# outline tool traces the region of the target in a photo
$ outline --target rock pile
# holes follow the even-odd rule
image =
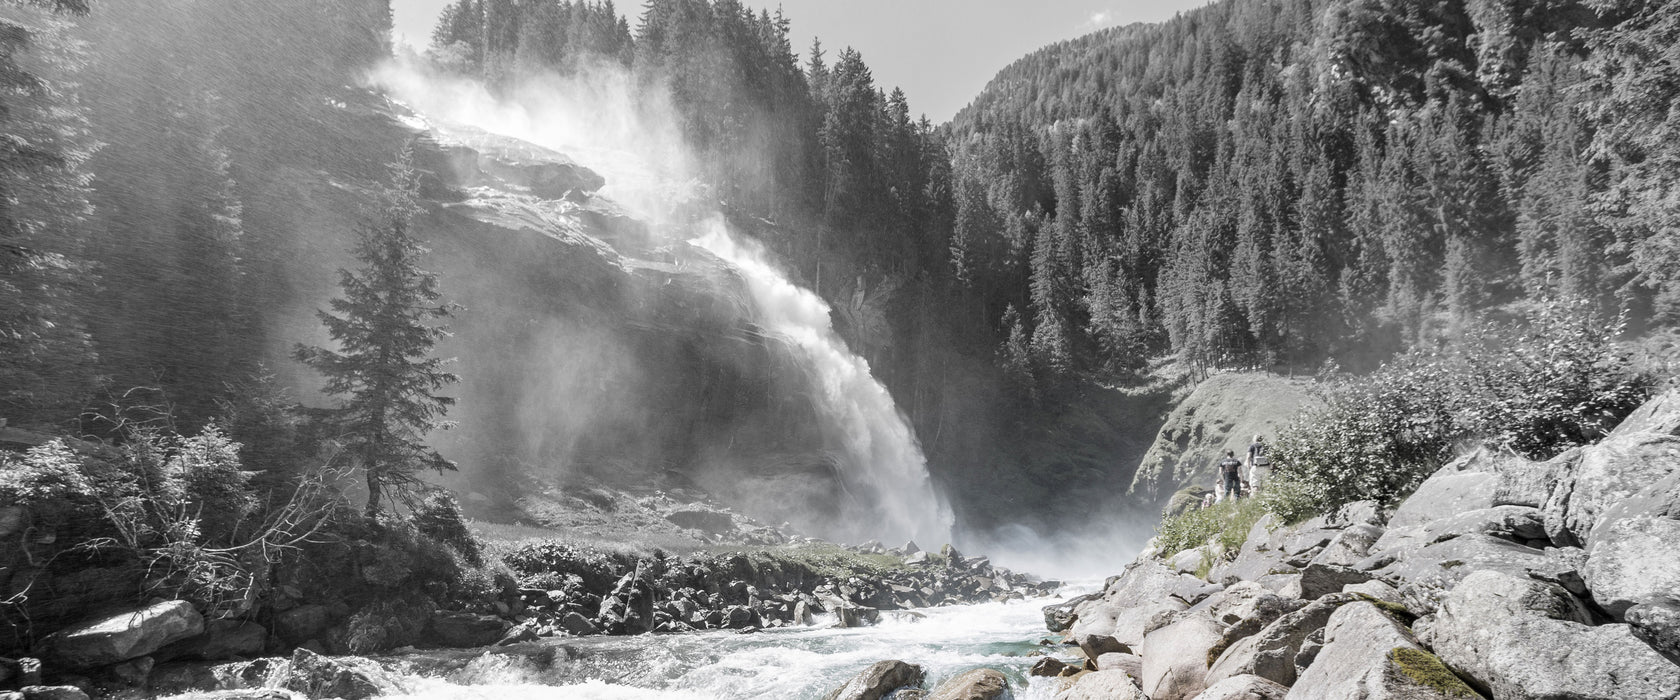
[[[1541,463],[1482,450],[1445,465],[1390,514],[1366,502],[1290,527],[1264,517],[1236,552],[1214,551],[1207,581],[1185,572],[1202,562],[1171,556],[1164,562],[1148,552],[1098,593],[1045,608],[1046,626],[1076,645],[1085,659],[1042,661],[1032,673],[1053,678],[1059,699],[1147,697],[1151,700],[1262,698],[1531,698],[1680,699],[1680,561],[1672,545],[1680,539],[1680,393],[1669,393],[1638,411],[1602,442]],[[1124,669],[1133,649],[1141,664]]]
[[[523,589],[517,614],[512,616],[517,625],[508,642],[558,635],[673,633],[713,629],[751,630],[816,623],[818,615],[829,616],[833,624],[847,628],[878,623],[883,613],[942,605],[1013,600],[1048,594],[1060,586],[1059,582],[1044,582],[994,566],[984,557],[966,557],[948,545],[943,555],[931,558],[913,544],[891,551],[872,543],[853,548],[854,552],[902,557],[903,564],[871,575],[853,575],[839,581],[805,565],[759,566],[745,554],[673,564],[661,576],[632,570],[598,593],[583,585],[551,590]]]

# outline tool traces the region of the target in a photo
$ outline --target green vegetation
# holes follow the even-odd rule
[[[1621,321],[1605,321],[1584,305],[1553,302],[1537,306],[1520,321],[1485,324],[1467,340],[1438,351],[1409,353],[1367,376],[1332,378],[1326,398],[1327,407],[1289,426],[1274,443],[1273,457],[1279,477],[1290,484],[1289,511],[1329,513],[1342,504],[1368,499],[1390,506],[1405,497],[1467,442],[1476,441],[1534,459],[1546,459],[1569,448],[1599,439],[1650,395],[1652,382],[1638,373],[1613,341],[1623,331]]]
[[[456,399],[436,393],[459,380],[457,376],[444,370],[445,359],[431,356],[435,345],[449,334],[438,322],[452,315],[452,305],[441,302],[437,275],[419,266],[427,250],[410,232],[413,217],[419,212],[417,172],[413,169],[411,144],[390,167],[391,183],[380,188],[374,218],[363,224],[354,253],[360,269],[339,271],[342,297],[331,300],[332,312],[316,311],[337,349],[297,344],[293,357],[326,376],[325,394],[342,398],[343,404],[326,417],[343,437],[344,461],[363,472],[366,490],[365,516],[377,518],[382,494],[411,507],[426,485],[415,476],[420,470],[454,471],[455,465],[422,442],[429,431],[451,427],[443,418]]]
[[[1255,524],[1268,512],[1261,498],[1243,498],[1234,502],[1228,501],[1216,504],[1208,508],[1191,508],[1176,516],[1164,518],[1157,529],[1157,553],[1162,558],[1168,558],[1180,552],[1196,547],[1210,546],[1210,541],[1223,552],[1232,553],[1240,549]],[[1204,566],[1211,569],[1213,557],[1205,551]],[[1205,572],[1197,575],[1205,577]]]
[[[706,563],[705,570],[726,572],[738,579],[753,581],[770,572],[794,572],[809,577],[840,581],[856,576],[873,578],[904,565],[901,559],[892,555],[858,553],[830,543],[820,542],[784,546],[732,547],[677,556],[658,549],[649,552],[608,548],[592,543],[570,542],[554,539],[538,539],[509,546],[488,545],[489,559],[501,561],[516,577],[521,587],[565,590],[569,588],[600,592],[626,574],[636,572],[650,578],[677,574],[692,564]],[[946,559],[930,553],[927,566],[942,567]]]
[[[1419,684],[1451,697],[1475,698],[1480,696],[1451,671],[1438,657],[1426,651],[1409,647],[1396,647],[1389,652],[1388,658],[1400,672],[1413,681]]]

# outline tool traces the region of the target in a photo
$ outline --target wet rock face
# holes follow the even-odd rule
[[[940,684],[927,695],[927,700],[997,700],[1010,697],[1009,678],[1000,672],[992,669],[975,669],[951,678]]]
[[[281,686],[311,698],[339,698],[343,700],[361,700],[391,693],[399,688],[376,665],[363,659],[325,657],[303,649],[297,649],[291,658]]]
[[[828,695],[825,700],[880,700],[897,689],[909,687],[919,687],[925,678],[925,672],[922,667],[895,660],[885,660],[874,664]]]

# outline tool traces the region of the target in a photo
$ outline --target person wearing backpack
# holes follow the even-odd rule
[[[1271,480],[1271,467],[1269,457],[1267,453],[1268,446],[1264,441],[1263,436],[1257,434],[1247,450],[1247,458],[1249,470],[1249,486],[1251,491],[1258,492],[1264,484]]]
[[[1243,462],[1235,458],[1233,450],[1226,450],[1225,459],[1218,463],[1224,488],[1224,494],[1234,500],[1243,497],[1241,473]]]

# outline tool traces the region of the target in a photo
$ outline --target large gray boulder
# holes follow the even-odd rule
[[[1107,620],[1107,635],[1134,649],[1140,647],[1151,620],[1185,610],[1188,606],[1181,600],[1169,597],[1121,608],[1105,605],[1097,612],[1096,620]],[[1087,628],[1077,624],[1073,630],[1077,633]],[[1089,629],[1103,629],[1103,625],[1094,624]],[[1114,617],[1104,617],[1110,614]],[[1075,639],[1081,638],[1076,634]]]
[[[1496,471],[1499,477],[1492,498],[1494,506],[1509,505],[1537,508],[1543,508],[1556,488],[1561,475],[1572,469],[1581,454],[1581,448],[1572,448],[1544,462],[1533,462],[1512,456],[1498,463]]]
[[[1321,563],[1314,561],[1303,570],[1299,582],[1300,599],[1313,600],[1325,595],[1342,591],[1345,586],[1367,582],[1372,578],[1370,573],[1348,566]]]
[[[1416,623],[1422,636],[1449,666],[1498,700],[1541,697],[1546,698],[1643,700],[1660,698],[1671,700],[1680,694],[1680,668],[1634,636],[1627,624],[1588,626],[1592,616],[1581,602],[1557,585],[1494,571],[1478,571],[1465,578],[1443,601],[1435,614]]]
[[[1006,700],[1011,697],[1008,677],[996,670],[983,668],[972,670],[949,679],[941,683],[927,695],[926,700]]]
[[[1246,539],[1230,561],[1219,560],[1210,570],[1208,579],[1229,586],[1241,581],[1255,581],[1276,571],[1293,570],[1284,560],[1292,555],[1285,552],[1274,543],[1272,535],[1281,525],[1276,516],[1269,513],[1260,518],[1251,528]]]
[[[1292,700],[1344,700],[1350,698],[1424,700],[1459,700],[1476,695],[1421,646],[1402,625],[1372,604],[1360,602],[1343,606],[1334,613],[1325,629],[1324,646],[1292,687],[1288,697]]]
[[[1385,529],[1378,526],[1363,523],[1350,526],[1342,530],[1312,559],[1312,563],[1336,566],[1349,567],[1364,559],[1369,553],[1374,545],[1385,533]]]
[[[1071,685],[1054,696],[1055,700],[1158,700],[1146,696],[1125,672],[1117,670],[1100,670],[1078,676]]]
[[[42,656],[55,666],[67,669],[82,669],[108,665],[148,655],[170,644],[200,635],[204,630],[204,618],[187,601],[168,601],[133,611],[111,616],[49,635],[42,643]]]
[[[1237,675],[1256,675],[1286,686],[1296,681],[1295,658],[1310,635],[1324,628],[1335,611],[1348,604],[1361,600],[1356,594],[1339,593],[1322,597],[1298,610],[1282,615],[1255,634],[1240,639],[1223,651],[1206,671],[1206,682],[1211,685]]]
[[[1649,400],[1629,415],[1610,433],[1611,438],[1640,433],[1650,433],[1680,436],[1680,389],[1672,389]]]
[[[1372,570],[1373,577],[1400,583],[1399,587],[1407,606],[1420,613],[1432,612],[1440,597],[1473,571],[1489,569],[1526,577],[1531,571],[1546,570],[1553,566],[1545,551],[1499,538],[1478,534],[1468,534],[1420,547],[1395,558]],[[1375,557],[1391,556],[1382,552]]]
[[[865,669],[827,696],[826,700],[880,700],[899,688],[920,686],[925,678],[925,671],[919,666],[895,660],[885,660],[876,663]]]
[[[1680,665],[1680,604],[1668,603],[1641,603],[1630,608],[1626,614],[1626,620],[1633,634],[1676,663]]]
[[[1257,676],[1249,675],[1240,675],[1225,679],[1208,687],[1196,700],[1284,700],[1289,692],[1289,688]]]
[[[1106,671],[1111,670],[1117,670],[1124,671],[1135,680],[1142,678],[1142,658],[1136,654],[1126,653],[1107,653],[1100,656],[1096,661],[1098,670]]]
[[[1449,463],[1425,480],[1412,495],[1402,502],[1389,519],[1387,527],[1391,529],[1419,526],[1468,511],[1492,507],[1492,495],[1498,480],[1498,475],[1492,471],[1492,460],[1486,452],[1480,451]]]
[[[1207,661],[1210,651],[1221,639],[1222,627],[1210,616],[1203,613],[1186,613],[1174,622],[1146,634],[1139,655],[1143,658],[1141,682],[1144,692],[1153,700],[1181,700],[1194,697],[1206,687]]]
[[[1543,511],[1535,507],[1508,505],[1497,505],[1490,508],[1470,510],[1422,525],[1389,530],[1369,549],[1370,553],[1383,553],[1402,556],[1420,547],[1468,535],[1482,535],[1524,544],[1547,538]]]
[[[1680,519],[1643,517],[1619,519],[1600,531],[1588,553],[1586,567],[1582,573],[1595,601],[1616,619],[1624,619],[1628,609],[1642,603],[1680,603],[1680,523]]]
[[[1606,511],[1655,484],[1662,482],[1680,466],[1680,437],[1650,433],[1633,433],[1609,438],[1598,444],[1582,449],[1580,459],[1569,469],[1562,473],[1544,508],[1547,534],[1558,545],[1590,547],[1589,539]]]
[[[206,621],[204,634],[168,645],[151,655],[159,662],[174,660],[195,660],[218,661],[240,658],[252,658],[262,655],[267,643],[269,633],[262,625],[247,621],[223,620]]]

